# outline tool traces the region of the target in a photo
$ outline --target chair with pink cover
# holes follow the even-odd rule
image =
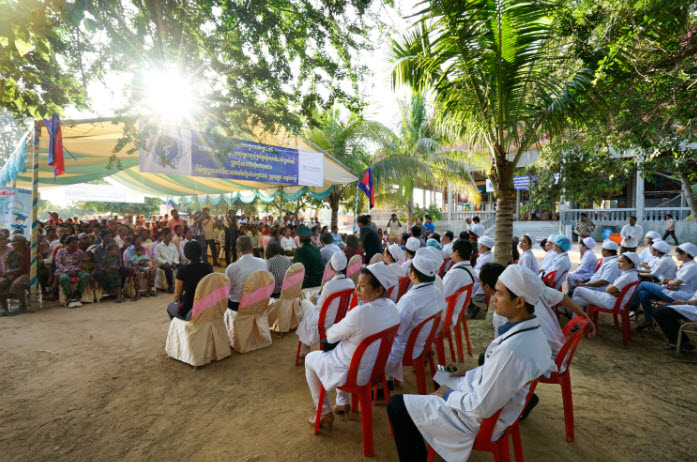
[[[370,260],[369,263],[370,264],[380,263],[384,261],[384,258],[382,254],[378,253],[377,253],[373,255]]]
[[[237,311],[226,310],[224,317],[229,343],[237,352],[244,353],[270,345],[272,341],[268,321],[268,313],[270,297],[273,292],[275,281],[273,275],[268,271],[263,270],[252,273],[247,279],[245,283],[241,300]]]
[[[302,311],[299,303],[305,271],[303,263],[295,263],[289,267],[285,274],[280,298],[276,300],[272,299],[268,313],[268,321],[271,331],[283,334],[297,327],[302,316]]]
[[[347,267],[346,276],[351,279],[357,286],[359,273],[362,267],[362,256],[358,255],[354,255],[349,261]]]
[[[186,363],[196,367],[207,364],[214,360],[221,360],[231,355],[224,320],[230,288],[230,280],[224,275],[220,273],[212,273],[201,279],[197,286],[195,293],[191,319],[187,321],[176,318],[172,319],[167,338],[165,350],[170,357]]]

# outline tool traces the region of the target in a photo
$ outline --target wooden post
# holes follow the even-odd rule
[[[38,200],[39,196],[38,192],[39,164],[39,145],[41,130],[41,121],[35,121],[34,128],[34,132],[27,149],[31,149],[32,183],[31,235],[30,246],[30,311],[34,312],[38,311],[39,307],[37,290],[38,286],[38,220]]]

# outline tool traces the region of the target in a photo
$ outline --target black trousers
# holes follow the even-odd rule
[[[654,318],[668,339],[669,343],[676,344],[681,321],[688,320],[687,318],[673,309],[667,306],[660,306],[654,310],[653,314]],[[683,333],[681,343],[685,345],[690,343],[687,334]]]
[[[209,248],[211,251],[213,263],[214,266],[218,266],[217,251],[216,241],[213,239],[209,240],[206,240],[206,246],[204,252],[207,254]]]
[[[168,285],[168,289],[173,289],[174,287],[173,275],[173,271],[171,267],[160,266],[160,268],[164,271],[166,279]]]
[[[393,395],[390,400],[387,406],[387,413],[393,430],[395,443],[400,461],[413,461],[415,462],[426,461],[427,457],[427,449],[423,438],[408,412],[405,405],[403,395]]]
[[[239,302],[234,302],[228,299],[228,309],[232,310],[233,311],[237,311],[239,307]]]
[[[207,263],[208,263],[207,248],[207,242],[203,236],[194,236],[194,240],[198,242],[201,247],[202,251],[202,262]]]
[[[226,265],[228,265],[232,262],[236,261],[237,259],[236,250],[236,246],[228,244],[225,247],[225,255]]]
[[[667,236],[671,236],[673,239],[675,243],[675,245],[679,245],[679,243],[675,234],[675,231],[673,230],[669,231],[665,231],[664,236],[663,234],[662,240],[666,241]]]

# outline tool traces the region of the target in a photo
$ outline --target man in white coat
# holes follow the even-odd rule
[[[606,287],[616,279],[619,275],[619,271],[617,267],[618,250],[619,248],[618,244],[610,240],[605,240],[601,247],[601,254],[603,258],[601,266],[587,282],[580,282],[575,286],[570,288],[567,295],[572,296],[576,287],[586,287],[598,291],[604,292]]]
[[[592,249],[596,246],[596,241],[590,236],[580,240],[579,247],[581,257],[581,261],[576,271],[569,273],[567,279],[569,288],[573,287],[579,282],[588,280],[595,272],[597,267],[598,261]]]
[[[442,263],[441,255],[430,248],[420,248],[411,262],[409,272],[409,276],[413,285],[402,297],[397,305],[400,315],[400,326],[394,341],[386,367],[386,373],[398,380],[403,381],[402,359],[410,334],[415,327],[433,315],[446,308],[446,303],[442,292],[434,284],[437,273]],[[428,324],[420,333],[416,341],[413,353],[416,358],[420,355],[429,332]]]
[[[474,269],[475,275],[478,279],[479,272],[485,264],[493,262],[494,256],[492,251],[495,241],[491,238],[487,236],[481,236],[478,240],[478,250],[479,254]],[[473,290],[473,297],[476,296],[483,295],[484,293],[480,286],[479,282],[475,282]]]
[[[472,248],[471,243],[467,240],[458,239],[453,243],[452,248],[451,256],[453,264],[443,278],[443,294],[446,299],[463,287],[473,283],[477,281],[470,263]],[[465,299],[461,295],[453,312],[452,321],[452,327],[456,324],[460,313],[463,308]]]
[[[392,397],[387,407],[400,460],[419,461],[426,460],[426,449],[422,437],[446,461],[467,461],[482,420],[502,409],[493,433],[493,439],[499,438],[506,428],[518,419],[524,407],[529,388],[528,383],[557,369],[551,359],[551,351],[538,320],[533,313],[540,294],[540,285],[531,280],[529,274],[521,271],[519,265],[511,265],[499,276],[493,301],[497,313],[507,318],[508,322],[499,328],[499,335],[487,348],[484,365],[467,371],[458,366],[458,370],[449,377],[445,376],[440,388],[431,395],[397,395]]]

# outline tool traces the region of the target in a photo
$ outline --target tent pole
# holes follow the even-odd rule
[[[34,121],[34,129],[30,144],[32,168],[32,200],[31,221],[30,260],[30,311],[34,312],[38,311],[39,307],[37,290],[38,286],[38,221],[38,183],[39,161],[39,145],[41,125],[39,121]]]
[[[356,186],[355,200],[354,211],[354,230],[357,222],[358,208],[359,188],[358,183],[357,181]]]

